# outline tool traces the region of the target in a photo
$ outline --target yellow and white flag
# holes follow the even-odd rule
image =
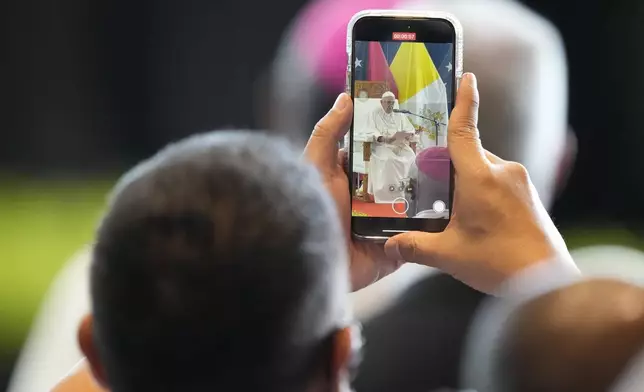
[[[447,147],[447,134],[448,112],[446,88],[432,60],[424,43],[403,42],[389,67],[395,80],[399,92],[398,100],[400,109],[432,119],[428,120],[412,115],[406,115],[415,127],[422,127],[423,131],[420,137],[420,145],[422,149],[434,146]]]

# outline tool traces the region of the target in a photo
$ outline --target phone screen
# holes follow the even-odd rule
[[[453,171],[447,147],[447,129],[455,95],[455,34],[453,26],[446,20],[422,18],[406,19],[386,17],[369,17],[358,20],[354,26],[353,37],[351,90],[354,101],[354,117],[350,135],[351,141],[352,226],[354,233],[365,236],[388,237],[408,230],[442,231],[449,221],[452,201]]]

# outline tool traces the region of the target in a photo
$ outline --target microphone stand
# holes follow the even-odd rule
[[[441,123],[440,122],[436,120],[419,114],[413,113],[407,110],[398,110],[399,113],[407,114],[421,118],[431,122],[434,124],[436,133],[435,142],[436,140],[436,146],[438,146],[439,128],[440,125],[447,126],[447,124]]]

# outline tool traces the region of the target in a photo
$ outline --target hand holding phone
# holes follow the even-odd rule
[[[333,108],[316,126],[304,152],[305,157],[316,166],[326,187],[336,204],[343,228],[346,234],[353,288],[360,289],[396,270],[404,262],[414,262],[438,268],[476,289],[492,294],[502,283],[525,268],[540,262],[555,263],[563,274],[578,274],[564,242],[540,201],[524,167],[516,162],[507,162],[484,150],[481,145],[477,128],[478,110],[478,94],[474,77],[469,75],[462,82],[450,129],[449,149],[458,175],[454,207],[458,212],[443,233],[412,232],[396,235],[384,244],[371,241],[362,241],[351,237],[349,180],[346,171],[346,151],[337,149],[337,143],[345,134],[353,112],[351,99],[345,94],[340,95]]]
[[[579,274],[562,237],[556,228],[540,200],[525,168],[519,163],[506,161],[483,149],[477,128],[479,99],[475,76],[466,73],[461,84],[450,124],[448,145],[454,166],[457,173],[454,208],[457,213],[444,232],[438,233],[411,232],[398,235],[388,240],[385,246],[386,251],[391,258],[422,264],[438,268],[474,288],[492,294],[503,283],[524,269],[542,262],[554,263],[560,274]]]

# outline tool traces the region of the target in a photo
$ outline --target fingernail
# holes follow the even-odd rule
[[[465,73],[463,76],[464,78],[467,82],[472,88],[477,88],[477,81],[476,76],[472,73]]]
[[[347,94],[343,93],[338,96],[333,106],[333,108],[341,111],[347,106],[347,101],[349,98]]]

